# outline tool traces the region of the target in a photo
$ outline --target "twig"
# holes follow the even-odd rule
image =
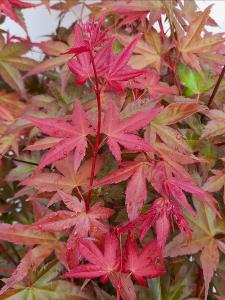
[[[91,196],[92,192],[92,188],[94,179],[97,154],[99,150],[100,135],[101,129],[101,103],[100,90],[98,81],[98,77],[94,59],[93,54],[90,50],[90,55],[91,61],[93,68],[95,79],[95,92],[97,101],[98,113],[98,120],[97,127],[96,138],[94,147],[92,163],[90,180],[86,206],[86,210],[88,211],[90,207]]]
[[[224,65],[219,77],[215,86],[211,95],[208,103],[208,107],[210,108],[213,102],[215,96],[218,90],[220,85],[225,73],[225,65]]]
[[[0,153],[0,156],[3,156],[1,157],[10,161],[20,162],[23,163],[35,166],[37,166],[40,164],[31,161],[27,161],[25,160],[19,159],[6,155]],[[52,169],[51,167],[47,166],[44,167],[50,170]]]
[[[28,164],[36,166],[38,166],[38,163],[33,162],[29,161],[21,160],[22,159],[17,159],[13,157],[7,156],[9,155],[0,154],[0,156],[1,156],[6,159],[9,160],[19,162]]]

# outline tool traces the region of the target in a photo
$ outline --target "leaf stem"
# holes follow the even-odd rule
[[[90,180],[89,184],[89,188],[86,205],[86,210],[89,211],[91,199],[93,182],[94,180],[95,171],[97,155],[99,148],[100,137],[101,129],[101,98],[100,93],[101,93],[98,80],[98,76],[97,73],[94,59],[92,51],[90,51],[90,55],[91,63],[92,64],[95,78],[95,88],[94,88],[96,96],[97,101],[98,115],[98,120],[97,127],[96,138],[93,153],[92,165],[91,170]]]
[[[225,65],[224,65],[219,77],[215,86],[211,95],[208,103],[208,107],[210,108],[213,102],[215,96],[218,90],[220,85],[225,73]]]

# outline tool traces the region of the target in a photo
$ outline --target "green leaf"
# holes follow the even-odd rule
[[[200,73],[181,63],[179,63],[177,67],[177,71],[179,78],[181,82],[186,88],[185,92],[185,96],[191,96],[194,94],[200,94],[210,90],[214,83],[214,80],[205,74],[204,73],[200,74]]]

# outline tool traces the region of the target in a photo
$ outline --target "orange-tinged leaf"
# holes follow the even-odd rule
[[[191,153],[192,151],[185,140],[181,134],[178,130],[168,126],[162,125],[161,124],[159,125],[153,121],[150,126],[154,128],[156,131],[156,132],[162,141],[172,149],[180,151],[182,153]]]
[[[213,170],[211,171],[215,174],[213,176],[209,177],[207,181],[205,183],[203,187],[203,189],[209,192],[216,192],[223,188],[224,186],[224,203],[225,201],[225,171],[224,169],[222,170]]]
[[[184,101],[186,102],[182,102],[172,103],[165,107],[163,111],[158,114],[154,119],[154,122],[160,125],[171,125],[176,123],[187,118],[196,113],[204,110],[208,108],[204,106],[196,103],[197,102],[190,102]]]
[[[161,62],[161,57],[160,53],[162,52],[162,47],[161,43],[160,38],[157,32],[152,30],[153,31],[149,31],[146,35],[146,41],[142,40],[144,39],[139,40],[134,50],[134,55],[131,57],[130,64],[133,67],[139,69],[145,68],[145,67],[150,65],[154,67],[159,71],[160,70]],[[118,39],[122,44],[127,46],[133,39],[135,37],[122,35],[118,35],[117,37]]]
[[[193,42],[198,40],[201,32],[202,32],[203,29],[208,20],[210,11],[211,11],[212,5],[211,5],[207,7],[194,22],[193,21],[190,27],[186,37],[183,42],[183,48],[185,48],[187,49]]]
[[[12,224],[0,223],[0,240],[2,240],[10,242],[17,244],[33,245],[38,244],[42,244],[55,243],[53,242],[57,240],[56,239],[52,234],[48,233],[44,233],[38,230],[32,229],[31,229],[29,225],[16,224],[10,225]]]
[[[45,60],[42,62],[38,64],[39,65],[35,67],[30,70],[26,75],[26,77],[52,70],[67,63],[73,56],[74,55],[68,54],[64,55],[63,55]]]
[[[212,120],[209,121],[203,130],[201,137],[201,139],[207,138],[211,138],[220,135],[224,135],[225,133],[225,112],[221,110],[214,109],[205,114]]]
[[[218,45],[222,45],[224,43],[224,39],[222,34],[209,35],[205,34],[202,38],[201,34],[209,18],[209,14],[211,10],[212,5],[210,5],[202,12],[198,15],[194,21],[190,24],[189,29],[186,36],[184,35],[178,34],[178,46],[177,44],[178,49],[181,53],[185,62],[190,66],[196,69],[200,70],[200,62],[199,58],[203,52],[206,59],[205,53],[206,54],[210,54],[215,50]]]
[[[66,159],[56,162],[55,165],[57,169],[61,174],[55,173],[46,172],[34,175],[21,182],[22,185],[33,187],[42,192],[44,191],[51,192],[59,190],[63,190],[64,192],[71,193],[74,188],[78,187],[82,187],[83,190],[86,190],[89,184],[89,178],[90,174],[89,173],[91,165],[91,160],[86,160],[80,167],[77,172],[74,171],[73,166],[73,158],[70,154]],[[102,166],[104,160],[100,157],[97,157],[97,162],[95,172],[96,175]]]
[[[42,51],[46,53],[48,55],[55,56],[59,56],[68,49],[68,46],[64,43],[60,41],[59,41],[47,40],[49,41],[40,42],[42,43],[38,44],[38,47],[42,49]]]

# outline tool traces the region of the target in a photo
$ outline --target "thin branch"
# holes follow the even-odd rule
[[[0,156],[2,156],[2,158],[6,159],[6,160],[18,162],[27,164],[35,166],[37,166],[40,164],[31,161],[27,161],[25,160],[19,159],[6,155],[0,153]],[[48,166],[44,167],[51,170],[52,168]]]
[[[215,86],[211,95],[208,103],[208,107],[210,108],[213,102],[215,96],[218,90],[220,85],[225,73],[225,65],[224,65],[219,77]]]
[[[36,166],[38,166],[38,163],[37,163],[30,161],[26,161],[21,159],[17,159],[13,157],[7,155],[1,154],[0,155],[1,156],[6,159],[12,161],[24,163]]]
[[[96,138],[94,147],[92,163],[90,180],[86,206],[86,210],[88,211],[90,207],[91,198],[93,182],[94,181],[95,169],[96,166],[97,154],[99,150],[100,137],[101,129],[101,100],[100,93],[101,93],[99,85],[97,72],[93,55],[92,51],[90,51],[90,55],[91,61],[93,68],[95,79],[95,92],[97,101],[98,113],[98,120],[97,127]]]

